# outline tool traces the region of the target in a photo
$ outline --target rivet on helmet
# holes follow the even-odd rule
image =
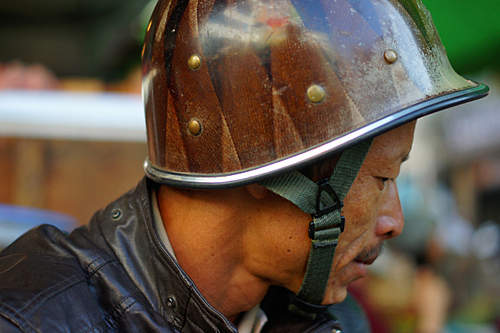
[[[199,55],[195,54],[188,59],[188,65],[190,69],[194,71],[199,69],[201,66],[201,59]]]
[[[188,130],[190,134],[194,136],[198,136],[201,134],[202,130],[202,126],[200,121],[196,119],[191,119],[188,124]]]
[[[311,85],[307,90],[307,95],[309,100],[314,103],[319,103],[323,101],[326,95],[324,88],[319,85]]]
[[[398,58],[398,55],[395,50],[389,49],[385,51],[384,55],[384,59],[385,59],[387,63],[391,64],[396,62]]]

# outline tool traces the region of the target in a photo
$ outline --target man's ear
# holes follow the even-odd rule
[[[257,184],[251,184],[244,187],[246,188],[246,189],[249,194],[253,197],[258,200],[261,200],[267,198],[270,193],[264,186]]]

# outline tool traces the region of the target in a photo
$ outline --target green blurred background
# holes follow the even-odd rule
[[[500,0],[477,0],[473,1],[461,0],[422,0],[430,11],[452,64],[457,72],[467,74],[487,70],[500,71]]]

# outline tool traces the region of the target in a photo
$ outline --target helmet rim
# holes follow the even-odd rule
[[[374,121],[341,136],[309,148],[290,156],[258,166],[233,172],[213,174],[187,173],[168,171],[156,165],[147,157],[144,163],[144,169],[147,177],[158,183],[184,188],[214,189],[240,186],[255,182],[274,175],[312,163],[329,155],[343,150],[365,139],[372,138],[385,132],[426,115],[461,104],[485,97],[489,92],[489,87],[481,83],[470,81],[477,86],[440,95],[402,109],[383,118]]]

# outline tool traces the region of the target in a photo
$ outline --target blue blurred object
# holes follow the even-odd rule
[[[417,255],[424,252],[433,233],[435,228],[435,221],[431,211],[431,203],[427,202],[428,199],[416,180],[411,178],[409,175],[398,177],[397,181],[400,200],[405,220],[405,225],[402,233],[399,237],[390,240],[390,244],[396,247],[400,250],[413,255]]]
[[[7,246],[24,233],[37,226],[43,224],[50,224],[64,231],[69,231],[73,229],[78,225],[76,219],[67,215],[55,212],[25,207],[0,204],[0,249]]]

